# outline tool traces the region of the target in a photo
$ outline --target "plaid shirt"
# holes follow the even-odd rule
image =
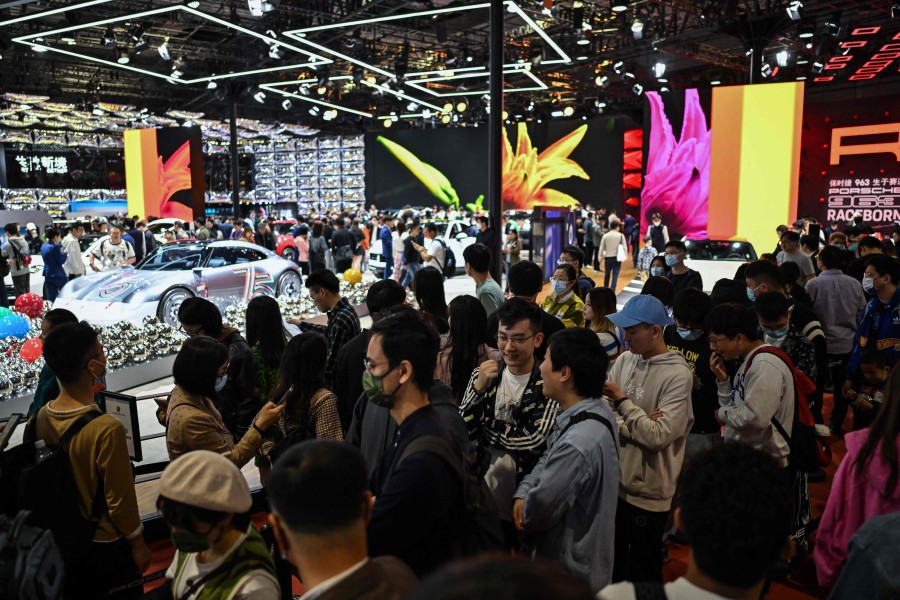
[[[321,333],[326,336],[328,347],[328,355],[325,368],[325,386],[329,389],[333,389],[333,384],[337,355],[341,348],[361,331],[360,321],[356,311],[347,299],[342,297],[331,311],[327,311],[328,321],[327,326],[304,323],[300,326],[304,331]]]

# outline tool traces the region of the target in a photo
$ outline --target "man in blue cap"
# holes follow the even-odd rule
[[[604,392],[610,401],[619,426],[621,475],[616,519],[614,581],[662,581],[662,560],[661,543],[683,461],[686,439],[694,420],[691,401],[693,377],[687,362],[680,352],[669,350],[663,336],[664,328],[673,323],[662,303],[653,296],[639,295],[630,299],[622,311],[608,316],[610,320],[624,331],[625,340],[631,350],[620,355],[609,373]]]

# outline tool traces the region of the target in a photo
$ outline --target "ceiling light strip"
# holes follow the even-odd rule
[[[442,108],[424,101],[412,97],[402,92],[388,88],[378,84],[372,84],[362,79],[361,83],[373,89],[376,89],[382,92],[391,94],[396,97],[400,98],[423,105],[438,111],[442,110]]]
[[[178,80],[173,78],[169,75],[165,75],[130,66],[126,64],[122,64],[68,51],[63,49],[32,42],[24,41],[17,38],[12,41],[33,47],[37,47],[44,48],[50,51],[74,57],[83,60],[88,60],[109,66],[113,68],[122,69],[142,74],[167,80],[171,83],[182,83]]]
[[[553,48],[566,64],[573,61],[563,50],[549,35],[545,33],[543,29],[513,1],[507,0],[506,3],[509,11],[518,14],[549,46]],[[553,64],[546,61],[543,64]]]
[[[110,2],[114,0],[92,0],[79,4],[67,6],[31,14],[25,15],[4,21],[0,22],[0,27],[6,26],[30,20],[38,19],[43,17],[70,11],[89,7]]]
[[[183,83],[190,84],[202,83],[237,77],[297,69],[313,66],[314,67],[323,63],[300,63],[300,64],[271,67],[247,71],[237,72],[230,72],[226,74],[217,75],[201,78],[190,79],[190,80],[185,79],[179,80]]]
[[[389,78],[393,78],[395,74],[375,66],[356,59],[340,52],[331,49],[301,37],[293,37],[297,40],[312,47],[333,55],[371,71],[382,75]],[[289,33],[284,34],[289,36]]]
[[[83,30],[92,27],[105,25],[128,20],[142,18],[173,11],[179,8],[178,6],[170,6],[132,14],[123,16],[119,16],[90,23],[74,25],[50,31],[44,31],[15,38],[13,41],[23,40],[27,40],[39,37],[48,37],[71,31]]]
[[[299,36],[305,33],[340,28],[354,28],[363,25],[404,19],[409,18],[416,18],[435,15],[481,9],[486,9],[490,7],[490,2],[471,5],[451,7],[380,17],[376,17],[354,21],[333,23],[331,24],[299,29],[285,32],[285,35],[295,35]]]
[[[335,109],[346,112],[367,117],[373,117],[374,114],[334,104],[329,102],[308,97],[290,92],[285,91],[276,87],[275,84],[262,84],[258,87],[283,96]]]

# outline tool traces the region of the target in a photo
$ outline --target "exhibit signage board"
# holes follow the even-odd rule
[[[126,442],[130,458],[135,462],[139,462],[143,460],[140,429],[136,396],[106,391],[100,392],[101,408],[104,412],[116,418],[123,426],[125,430]]]

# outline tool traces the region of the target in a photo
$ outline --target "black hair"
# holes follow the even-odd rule
[[[448,329],[448,311],[445,292],[443,275],[438,269],[427,267],[418,270],[414,276],[412,285],[417,303],[420,309],[434,319],[433,323],[441,334],[446,333]]]
[[[566,246],[561,252],[561,254],[569,254],[571,258],[578,262],[580,268],[584,267],[585,254],[581,249],[576,246]]]
[[[67,323],[78,323],[78,319],[75,314],[68,310],[61,308],[49,310],[43,317],[43,321],[45,321],[50,325],[51,329]]]
[[[621,223],[617,220],[609,224],[610,229],[619,229],[621,225]]]
[[[668,266],[666,265],[664,257],[658,254],[652,258],[650,264],[651,270],[655,266],[661,266],[664,270],[668,270]]]
[[[782,242],[783,241],[798,242],[799,244],[800,238],[800,234],[791,230],[785,232],[781,237]]]
[[[9,235],[17,235],[19,232],[19,228],[18,223],[12,222],[5,225],[4,228],[5,233]]]
[[[420,390],[427,391],[432,383],[440,344],[439,335],[426,317],[410,307],[402,306],[394,309],[390,314],[373,324],[371,330],[372,336],[380,335],[382,350],[392,368],[407,360],[413,367],[413,381]]]
[[[881,241],[874,236],[865,236],[860,238],[857,244],[857,248],[866,248],[876,250],[881,250],[882,248]]]
[[[865,364],[884,368],[892,366],[889,363],[885,354],[873,348],[869,348],[864,350],[860,358],[859,363],[861,365]]]
[[[217,377],[217,370],[229,359],[228,346],[210,337],[202,336],[196,336],[185,341],[175,358],[172,369],[172,373],[175,383],[187,393],[212,399],[216,397],[215,385]]]
[[[479,366],[480,346],[488,342],[487,314],[485,308],[477,298],[469,295],[455,297],[449,304],[449,335],[443,350],[449,350],[449,360],[450,386],[455,400],[460,403],[474,369]]]
[[[786,285],[783,274],[778,266],[764,260],[759,260],[748,263],[744,272],[745,279],[753,279],[757,285],[764,284],[771,288],[780,289],[784,289]]]
[[[572,372],[575,392],[583,398],[602,398],[606,372],[609,361],[607,354],[595,333],[585,328],[568,328],[554,333],[551,337],[548,349],[553,372],[557,372],[568,366]]]
[[[45,230],[45,236],[48,241],[54,238],[59,237],[60,232],[57,228],[50,227]]]
[[[561,270],[565,272],[567,276],[569,283],[577,280],[578,276],[575,268],[568,264],[564,263],[555,266],[554,271]]]
[[[96,331],[86,322],[62,324],[53,328],[43,340],[43,354],[46,364],[61,384],[69,384],[77,382],[95,350],[98,339]]]
[[[756,315],[751,308],[732,304],[721,304],[713,308],[709,313],[704,323],[705,329],[708,334],[713,333],[723,335],[729,338],[734,338],[738,333],[742,334],[750,341],[755,341],[759,339],[759,327]]]
[[[464,561],[452,563],[425,579],[417,590],[407,600],[469,600],[473,598],[489,598],[493,600],[543,600],[550,597],[559,600],[592,600],[595,596],[586,580],[571,573],[562,564],[539,558],[535,560],[495,553],[482,555]]]
[[[665,248],[674,248],[682,252],[686,252],[686,246],[683,241],[675,240],[670,240],[665,244]]]
[[[646,281],[641,291],[641,295],[649,295],[654,297],[661,301],[665,307],[671,307],[674,301],[675,295],[674,284],[668,278],[659,276],[651,276]]]
[[[246,339],[251,349],[258,344],[262,358],[269,367],[273,369],[279,365],[286,342],[282,316],[278,302],[270,296],[262,295],[252,299],[248,304],[245,317],[246,325]]]
[[[767,292],[757,295],[754,304],[754,309],[758,317],[766,321],[772,322],[780,319],[788,314],[792,304],[790,300],[782,293],[773,291],[774,292]]]
[[[676,294],[672,305],[673,311],[673,317],[678,321],[686,325],[694,325],[702,328],[706,318],[712,307],[712,302],[709,295],[699,289],[693,288],[686,288]]]
[[[480,273],[484,273],[489,271],[492,257],[491,251],[486,245],[479,243],[468,246],[463,252],[464,262],[469,264],[473,271]]]
[[[806,234],[800,237],[800,244],[814,250],[818,249],[819,243],[819,238],[811,235]]]
[[[307,440],[291,447],[276,461],[269,476],[266,488],[271,507],[290,531],[316,535],[338,530],[362,518],[365,494],[368,484],[368,476],[365,462],[359,451],[350,444],[331,440]]]
[[[378,280],[370,286],[367,292],[366,299],[366,304],[370,315],[373,321],[377,321],[382,316],[382,312],[391,307],[401,305],[406,302],[406,293],[402,286],[394,279]]]
[[[871,267],[881,276],[889,276],[892,284],[896,285],[900,279],[900,268],[897,259],[883,254],[874,254],[871,258],[867,257],[866,265]]]
[[[796,283],[799,279],[801,274],[799,265],[797,263],[790,261],[785,261],[778,267],[781,272],[786,287],[796,285]]]
[[[157,500],[157,508],[163,515],[165,522],[169,525],[197,533],[194,529],[193,519],[209,525],[214,525],[222,521],[229,513],[202,508],[173,500],[160,494]],[[234,514],[230,525],[234,530],[245,532],[251,521],[251,516],[249,512]]]
[[[531,261],[526,260],[522,260],[517,263],[510,266],[508,274],[508,286],[511,294],[529,297],[534,297],[539,294],[543,286],[543,271],[540,266]]]
[[[181,324],[200,325],[205,335],[215,338],[217,338],[221,335],[223,328],[222,316],[215,304],[203,298],[193,297],[184,300],[179,307],[178,314],[178,319]]]
[[[900,434],[900,369],[893,369],[884,392],[886,399],[879,410],[855,461],[855,466],[862,479],[866,478],[865,471],[871,460],[875,458],[876,452],[880,453],[880,458],[889,468],[885,489],[885,495],[890,496],[895,492],[900,474],[900,461],[898,455],[896,440]]]
[[[488,226],[490,225],[490,221],[488,217],[486,216],[480,216],[476,219],[480,222],[483,223]]]
[[[535,304],[523,298],[513,297],[501,304],[497,311],[498,324],[508,328],[514,327],[519,321],[528,320],[531,331],[534,333],[541,331],[542,323],[542,310]]]
[[[307,278],[305,283],[305,287],[315,293],[322,289],[334,294],[340,293],[340,283],[336,275],[331,271],[327,269],[319,269],[312,272]]]
[[[679,504],[686,535],[690,539],[692,558],[702,573],[720,584],[746,589],[758,584],[777,563],[787,543],[793,514],[790,475],[767,454],[740,443],[730,443],[705,453],[693,460],[681,479]]]
[[[277,402],[287,393],[292,384],[294,388],[285,400],[285,414],[290,419],[304,424],[307,423],[310,403],[318,390],[324,388],[324,373],[328,350],[326,338],[318,333],[305,333],[290,339],[282,353],[278,379],[270,394],[269,400]]]
[[[838,248],[830,245],[825,247],[816,255],[826,269],[835,269],[840,268],[844,261],[843,252]]]
[[[434,222],[429,222],[424,224],[424,230],[435,233],[437,233],[437,227]]]
[[[737,269],[733,277],[733,281],[740,282],[741,284],[746,285],[746,273],[747,263],[742,263]]]

